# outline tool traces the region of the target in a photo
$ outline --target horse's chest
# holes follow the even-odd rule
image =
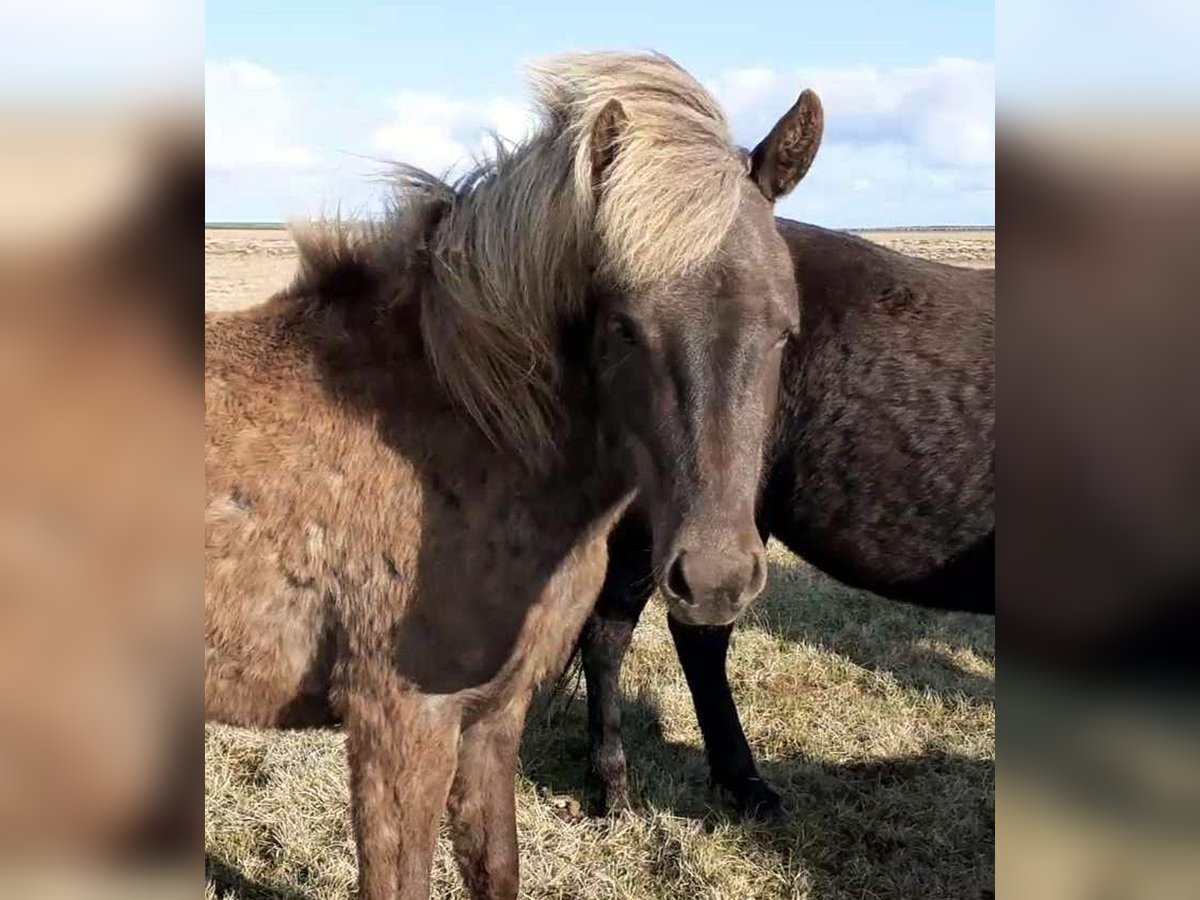
[[[425,473],[417,541],[402,540],[411,552],[399,559],[394,581],[404,598],[390,607],[388,643],[403,678],[423,692],[438,694],[468,692],[487,706],[487,698],[499,698],[530,687],[561,666],[602,586],[607,562],[606,538],[620,511],[620,500],[609,504],[588,499],[595,491],[577,482],[568,490],[504,477],[504,470],[466,466]]]
[[[498,697],[538,682],[562,664],[602,585],[607,563],[604,537],[584,533],[563,552],[547,553],[544,548],[504,546],[511,537],[500,533],[481,538],[479,543],[456,554],[431,552],[423,576],[418,563],[417,590],[410,607],[396,627],[397,658],[403,674],[421,689],[433,693],[472,691],[483,697]]]

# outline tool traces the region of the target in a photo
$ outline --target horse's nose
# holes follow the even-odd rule
[[[734,620],[764,588],[766,579],[765,554],[761,546],[748,551],[728,551],[683,548],[679,550],[666,568],[662,589],[676,618],[691,624],[726,624]]]

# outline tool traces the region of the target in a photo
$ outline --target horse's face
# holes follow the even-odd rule
[[[820,136],[820,107],[807,92],[749,159],[738,219],[721,247],[706,266],[673,283],[630,294],[612,293],[603,298],[595,337],[602,408],[605,418],[616,426],[634,455],[642,504],[653,526],[653,567],[673,618],[691,624],[724,624],[733,621],[766,584],[765,550],[754,519],[765,442],[773,424],[782,349],[800,323],[792,257],[775,227],[773,200],[793,187],[808,167]],[[803,129],[806,154],[779,161],[781,143],[797,141],[797,129]]]

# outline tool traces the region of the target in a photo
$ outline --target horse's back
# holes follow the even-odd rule
[[[780,228],[792,251],[801,292],[801,337],[785,356],[776,439],[763,502],[765,526],[795,552],[842,581],[900,599],[942,607],[994,605],[994,537],[994,272],[958,268],[904,256],[856,237],[784,221]]]

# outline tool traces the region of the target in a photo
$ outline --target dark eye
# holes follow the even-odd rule
[[[609,316],[607,322],[607,330],[611,335],[625,343],[632,345],[638,343],[637,329],[633,322],[626,315],[615,313]]]
[[[787,328],[779,336],[774,346],[774,349],[779,349],[785,346],[787,342],[796,336],[796,329],[792,328]]]

